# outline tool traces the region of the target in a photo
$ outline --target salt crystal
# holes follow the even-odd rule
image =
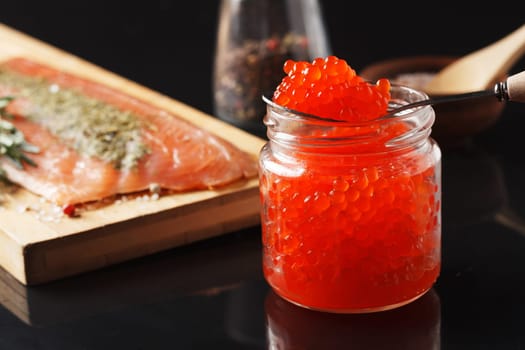
[[[57,93],[60,89],[60,87],[56,84],[51,84],[49,87],[49,92],[53,93],[53,94]]]

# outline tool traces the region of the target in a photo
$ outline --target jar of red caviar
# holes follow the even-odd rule
[[[269,284],[281,297],[297,305],[317,310],[339,313],[361,313],[392,309],[408,303],[420,297],[432,287],[440,273],[441,255],[441,151],[430,135],[435,116],[432,106],[420,107],[390,118],[379,118],[371,121],[355,122],[329,120],[287,109],[266,99],[267,113],[264,120],[269,140],[260,153],[260,185],[264,275]],[[424,93],[404,86],[391,85],[391,105],[418,101],[427,97]]]

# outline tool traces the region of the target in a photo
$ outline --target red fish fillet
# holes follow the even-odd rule
[[[20,115],[20,105],[32,101],[15,101],[10,104],[10,112],[14,114],[13,124],[24,133],[26,140],[40,148],[39,154],[27,154],[37,164],[36,168],[26,164],[21,170],[5,159],[0,159],[0,166],[3,167],[11,181],[59,205],[84,203],[98,200],[115,195],[136,192],[148,189],[153,184],[169,190],[178,191],[217,188],[242,179],[254,177],[257,173],[256,162],[253,156],[241,150],[231,143],[204,130],[184,120],[159,109],[154,106],[108,87],[23,58],[15,58],[4,63],[3,67],[28,76],[45,78],[51,84],[56,84],[63,88],[71,88],[81,92],[87,96],[98,99],[124,110],[130,110],[153,127],[140,129],[142,140],[148,147],[150,152],[141,158],[136,167],[128,170],[118,170],[111,164],[99,159],[82,155],[67,145],[43,126]],[[10,87],[0,87],[0,96],[8,94]]]

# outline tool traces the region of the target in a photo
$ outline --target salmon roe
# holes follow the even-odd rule
[[[334,56],[329,56],[325,58],[316,58],[312,62],[288,60],[284,63],[284,71],[287,75],[282,80],[273,95],[273,101],[284,107],[321,117],[337,120],[354,121],[362,121],[374,119],[385,113],[390,99],[390,81],[385,78],[378,80],[374,86],[356,74],[355,70],[350,67],[345,60]]]
[[[440,272],[441,256],[441,154],[438,146],[428,135],[435,114],[430,108],[416,112],[411,123],[393,118],[383,122],[373,121],[386,110],[390,97],[403,98],[398,95],[402,89],[391,87],[386,79],[371,85],[363,81],[343,60],[331,56],[311,63],[287,61],[284,68],[288,75],[277,88],[274,95],[275,106],[269,105],[266,118],[269,140],[260,153],[260,189],[264,276],[272,288],[282,297],[301,306],[324,311],[343,313],[378,311],[400,306],[422,295],[432,287]],[[301,112],[345,121],[349,123],[321,122],[300,114],[293,118],[280,105]],[[332,95],[327,100],[319,100],[320,95]],[[352,123],[367,120],[367,125]]]

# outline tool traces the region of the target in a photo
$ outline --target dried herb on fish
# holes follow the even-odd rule
[[[14,88],[19,96],[32,102],[22,106],[22,113],[26,118],[43,126],[66,143],[72,148],[85,155],[96,157],[110,163],[117,169],[129,169],[135,167],[140,159],[150,152],[141,139],[141,130],[144,126],[133,112],[124,110],[100,100],[88,96],[75,89],[64,87],[51,83],[43,78],[27,76],[8,70],[0,70],[0,84]]]

